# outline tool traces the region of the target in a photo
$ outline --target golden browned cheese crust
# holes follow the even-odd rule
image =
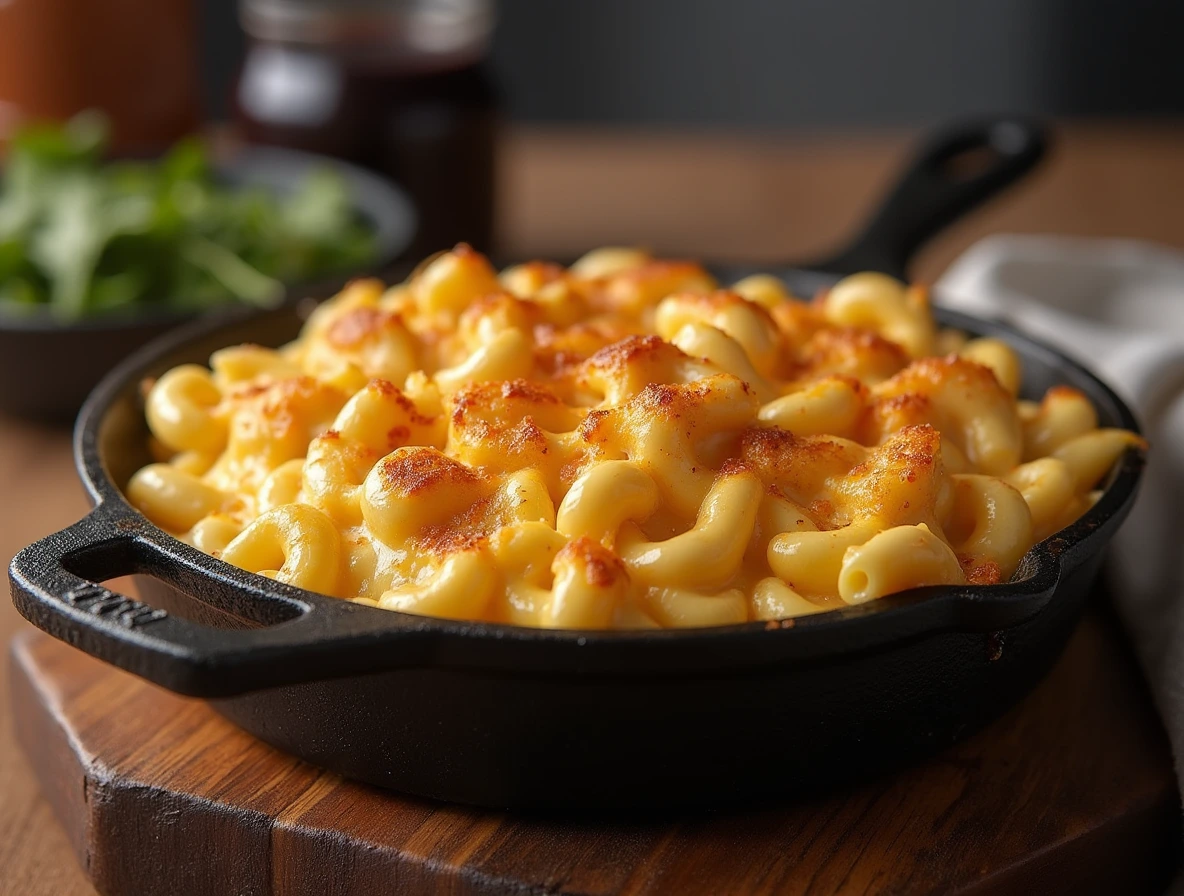
[[[499,272],[466,245],[426,260],[408,281],[388,288],[374,280],[357,280],[313,313],[298,340],[277,350],[245,345],[215,352],[209,369],[186,364],[145,385],[146,411],[159,461],[138,472],[127,486],[130,499],[153,521],[201,549],[252,571],[335,596],[398,611],[537,626],[595,629],[711,625],[785,619],[860,603],[918,585],[996,584],[1012,575],[1027,548],[1087,511],[1106,472],[1124,449],[1142,442],[1129,432],[1099,429],[1093,409],[1077,390],[1055,386],[1038,402],[1016,400],[1019,361],[1004,343],[937,330],[925,290],[870,273],[850,277],[806,303],[795,299],[772,277],[754,277],[723,288],[696,262],[660,260],[634,249],[597,249],[569,268],[539,260]]]

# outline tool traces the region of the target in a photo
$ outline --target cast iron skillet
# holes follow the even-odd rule
[[[21,551],[9,570],[18,611],[39,627],[91,654],[179,693],[207,697],[226,716],[272,745],[347,776],[418,795],[495,807],[601,810],[717,805],[767,799],[871,773],[951,743],[1013,704],[1050,667],[1075,622],[1107,543],[1133,502],[1143,457],[1130,451],[1114,471],[1099,503],[1073,526],[1032,549],[1012,582],[993,586],[927,588],[783,624],[755,623],[699,630],[627,632],[549,631],[420,617],[367,608],[286,586],[214,560],[163,533],[128,505],[119,489],[148,457],[139,382],[181,362],[204,363],[214,348],[245,341],[276,345],[296,336],[302,315],[287,308],[220,328],[200,326],[157,343],[124,364],[103,382],[84,408],[74,434],[78,469],[96,507],[84,520]],[[909,255],[931,233],[1032,166],[1043,144],[1038,132],[1018,122],[1001,122],[944,137],[921,156],[856,246],[826,266],[818,281],[871,265],[900,274]],[[1134,428],[1135,420],[1114,394],[1081,366],[1004,326],[941,310],[941,323],[1006,339],[1021,355],[1032,394],[1063,382],[1087,393],[1105,424]],[[949,183],[940,166],[955,151],[986,144],[996,151],[992,165],[967,181]],[[146,604],[113,593],[96,582],[127,573],[141,573]]]
[[[49,422],[70,422],[101,377],[143,345],[197,316],[197,312],[149,306],[62,323],[43,308],[26,315],[0,314],[0,412]],[[371,268],[374,272],[385,270],[406,249],[414,235],[416,216],[409,199],[398,187],[378,175],[334,158],[279,148],[259,147],[241,149],[215,166],[218,179],[233,186],[263,188],[282,195],[291,192],[312,168],[330,168],[344,181],[358,215],[373,228],[377,252]],[[343,272],[332,272],[312,283],[292,285],[289,294],[329,296],[341,286]],[[218,317],[235,317],[251,311],[239,305],[229,304],[207,312]]]

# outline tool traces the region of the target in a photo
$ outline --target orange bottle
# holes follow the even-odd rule
[[[200,124],[195,16],[191,0],[8,0],[0,4],[0,144],[19,122],[64,119],[86,109],[100,109],[110,118],[114,151],[120,152],[149,152],[162,149],[178,138],[195,130]]]

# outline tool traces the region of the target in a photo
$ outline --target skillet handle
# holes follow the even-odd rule
[[[9,570],[12,599],[19,612],[35,626],[91,655],[182,695],[219,698],[267,688],[367,672],[422,661],[427,643],[414,619],[404,623],[401,632],[397,614],[376,615],[352,604],[332,598],[314,598],[276,582],[264,590],[249,582],[254,576],[234,570],[223,579],[201,569],[182,553],[173,553],[144,536],[143,527],[134,517],[99,506],[82,520],[25,548],[14,557]],[[215,628],[118,594],[100,584],[103,580],[134,573],[151,573],[217,610],[248,612],[258,628]],[[391,634],[404,643],[392,651]]]
[[[942,132],[926,143],[882,202],[860,235],[834,258],[807,267],[843,275],[877,270],[905,280],[909,263],[918,250],[937,233],[1023,177],[1045,156],[1048,140],[1045,130],[1034,122],[1008,117],[961,125]]]

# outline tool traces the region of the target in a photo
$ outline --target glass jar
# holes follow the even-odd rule
[[[242,135],[250,142],[283,146],[336,156],[374,169],[396,180],[413,198],[419,214],[419,232],[409,254],[416,259],[463,241],[485,252],[493,248],[496,96],[483,64],[492,31],[493,15],[491,0],[240,0],[240,19],[250,40],[235,94],[235,118]]]

